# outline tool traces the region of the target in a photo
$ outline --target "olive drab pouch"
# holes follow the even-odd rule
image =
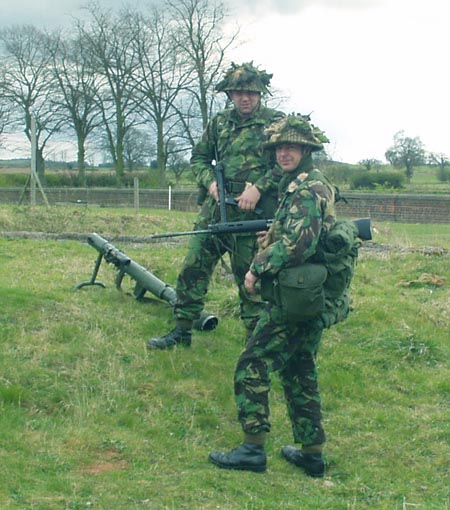
[[[280,307],[287,321],[296,323],[316,318],[321,315],[325,308],[324,284],[327,277],[327,270],[325,266],[321,264],[306,263],[301,265],[284,269],[279,272],[277,277],[271,278],[263,277],[261,283],[261,294],[263,299],[272,303]]]

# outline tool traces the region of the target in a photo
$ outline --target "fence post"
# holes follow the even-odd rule
[[[168,208],[170,212],[172,209],[172,189],[171,185],[169,185],[169,189],[168,202]]]
[[[37,159],[36,161],[37,152],[36,122],[34,116],[31,119],[31,152],[32,150],[31,159],[30,188],[31,205],[36,206],[36,184],[37,184],[47,207],[49,207],[49,203],[37,173]],[[19,205],[21,204],[22,198],[19,201]],[[27,184],[24,189],[25,192]]]
[[[139,179],[138,177],[134,177],[134,204],[135,212],[138,213],[139,211]]]

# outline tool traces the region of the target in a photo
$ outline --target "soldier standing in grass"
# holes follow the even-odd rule
[[[206,196],[196,221],[196,229],[207,229],[208,224],[220,222],[218,189],[213,165],[219,161],[223,163],[227,193],[236,200],[236,205],[227,205],[227,221],[238,221],[273,218],[277,203],[277,177],[272,172],[273,164],[268,153],[263,150],[264,130],[268,125],[284,116],[282,112],[261,105],[261,96],[267,92],[272,75],[254,67],[251,62],[240,65],[233,64],[216,87],[217,92],[226,92],[232,106],[217,114],[209,123],[199,143],[192,149],[191,166],[199,187],[205,191]],[[225,253],[229,253],[232,269],[239,291],[241,317],[249,336],[253,330],[263,305],[261,298],[254,294],[249,294],[244,285],[244,279],[254,255],[258,248],[256,233],[234,234],[216,236],[208,233],[193,236],[190,240],[187,254],[176,284],[177,303],[174,308],[176,327],[166,335],[150,339],[147,343],[148,349],[167,349],[177,345],[190,346],[192,325],[204,308],[204,302],[211,276],[218,262]]]
[[[305,470],[308,475],[318,477],[324,476],[324,462],[322,456],[325,434],[322,424],[321,407],[316,366],[316,358],[324,326],[322,321],[315,318],[315,311],[311,311],[311,318],[288,315],[278,299],[269,296],[269,303],[262,313],[254,332],[238,360],[234,376],[234,386],[238,415],[244,434],[244,443],[228,453],[214,452],[209,455],[210,461],[221,468],[261,472],[266,470],[266,458],[264,447],[266,433],[270,431],[269,410],[270,372],[278,371],[283,387],[295,442],[301,445],[300,449],[289,446],[282,448],[282,454],[286,460]],[[323,149],[323,143],[328,141],[323,132],[311,124],[308,116],[290,115],[267,129],[270,137],[266,145],[269,149],[275,149],[277,163],[284,173],[279,185],[281,200],[270,230],[259,238],[260,248],[245,277],[245,285],[248,292],[253,293],[259,280],[264,290],[267,285],[270,292],[275,292],[282,271],[287,268],[300,269],[314,259],[321,237],[335,224],[335,199],[336,189],[320,171],[314,168],[311,153]],[[315,265],[309,264],[313,269],[310,277],[316,280]],[[316,274],[322,286],[324,275]]]

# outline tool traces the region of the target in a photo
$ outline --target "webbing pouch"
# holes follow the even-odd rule
[[[261,285],[261,294],[263,299],[273,303],[280,307],[287,321],[292,322],[299,322],[312,319],[318,317],[325,309],[324,283],[327,277],[327,270],[325,266],[321,264],[306,263],[301,265],[281,270],[275,278],[262,278]]]

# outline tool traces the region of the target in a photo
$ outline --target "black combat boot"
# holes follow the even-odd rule
[[[264,472],[266,469],[266,457],[264,449],[264,446],[247,443],[243,443],[243,444],[227,453],[219,452],[212,452],[209,456],[209,460],[214,464],[222,469],[239,470],[243,470],[257,472]]]
[[[312,477],[323,477],[325,472],[325,465],[323,459],[322,454],[318,453],[305,453],[298,449],[292,446],[286,446],[282,448],[281,452],[284,458],[289,462],[303,469],[306,473],[308,475]]]
[[[163,336],[154,338],[148,340],[146,345],[148,349],[170,349],[178,345],[182,345],[188,348],[191,344],[191,339],[192,333],[191,329],[183,328],[177,325],[174,329],[167,334]]]

